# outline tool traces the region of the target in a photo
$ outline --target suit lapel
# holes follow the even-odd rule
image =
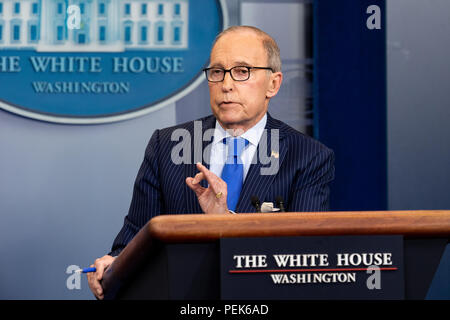
[[[251,197],[256,196],[263,202],[271,184],[272,184],[278,170],[274,173],[270,174],[261,174],[263,173],[267,173],[272,161],[276,161],[278,156],[278,168],[281,166],[287,151],[287,147],[283,142],[284,132],[281,128],[280,123],[267,114],[267,122],[264,133],[259,142],[255,156],[257,160],[256,163],[251,164],[244,183],[237,206],[236,212],[255,212],[255,208],[251,205]],[[272,145],[272,138],[277,140],[276,133],[277,131],[279,135],[279,147]],[[260,154],[267,155],[264,162],[263,157],[260,157]]]
[[[196,166],[196,162],[200,162],[209,169],[210,148],[207,148],[212,141],[212,135],[210,140],[203,141],[203,137],[205,136],[205,131],[211,129],[215,129],[215,117],[211,116],[205,118],[201,121],[199,120],[194,122],[193,130],[189,130],[191,137],[191,163],[184,165],[184,179],[188,177],[194,177],[199,172]],[[195,193],[188,187],[184,181],[184,193],[187,213],[203,212],[202,211]],[[206,188],[207,186],[207,181],[203,180],[200,184]],[[197,143],[202,140],[202,144]]]

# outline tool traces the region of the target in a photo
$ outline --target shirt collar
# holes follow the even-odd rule
[[[247,139],[252,145],[257,146],[262,135],[264,131],[267,121],[267,112],[260,121],[254,126],[241,135],[241,137]],[[223,141],[224,138],[231,136],[220,124],[216,119],[215,131],[214,132],[213,144],[215,144]]]

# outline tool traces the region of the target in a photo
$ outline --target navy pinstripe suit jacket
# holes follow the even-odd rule
[[[152,217],[163,214],[203,213],[195,194],[185,183],[186,177],[194,177],[198,172],[195,164],[198,160],[196,156],[201,155],[203,150],[208,150],[207,146],[213,139],[194,144],[194,141],[202,141],[202,137],[205,130],[214,128],[216,120],[212,115],[201,119],[176,126],[155,131],[150,140],[146,149],[144,159],[137,176],[134,187],[133,195],[128,215],[125,217],[124,224],[114,242],[110,255],[117,255],[137,233]],[[251,203],[251,196],[255,195],[263,202],[275,202],[276,196],[281,196],[285,202],[285,210],[293,212],[326,211],[329,207],[329,183],[334,179],[334,155],[332,151],[319,142],[299,132],[280,121],[273,118],[268,114],[266,126],[267,132],[267,149],[263,151],[261,141],[255,156],[260,152],[267,152],[267,157],[272,156],[271,138],[275,131],[279,134],[279,149],[278,153],[279,169],[275,175],[261,175],[261,169],[269,167],[270,163],[263,164],[259,161],[251,165],[244,182],[239,201],[236,208],[236,212],[256,212]],[[183,129],[190,133],[191,141],[185,141],[191,152],[189,164],[175,164],[171,159],[171,153],[174,147],[179,144],[180,140],[172,141],[171,136],[175,129]],[[208,169],[209,155],[204,154],[203,158]],[[207,184],[205,180],[200,183],[206,188]]]

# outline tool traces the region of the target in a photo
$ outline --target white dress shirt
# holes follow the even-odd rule
[[[210,157],[210,171],[219,177],[221,177],[222,171],[227,158],[227,146],[223,143],[223,139],[231,136],[220,124],[216,119],[216,122]],[[243,175],[244,181],[256,152],[259,141],[264,131],[267,120],[267,114],[265,114],[263,118],[254,126],[241,135],[240,137],[244,138],[249,141],[248,145],[243,151],[241,155],[241,160],[243,164]]]

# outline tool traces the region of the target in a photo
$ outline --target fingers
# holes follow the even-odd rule
[[[87,274],[88,282],[89,286],[94,295],[99,299],[104,299],[103,290],[100,283],[97,279],[96,273],[89,273]],[[94,265],[92,265],[89,267],[94,267]]]
[[[103,278],[104,272],[112,263],[114,260],[116,258],[108,255],[106,255],[101,258],[95,260],[94,264],[90,266],[96,268],[96,272],[88,273],[88,283],[91,290],[98,299],[103,299],[104,297],[103,289],[100,282]]]
[[[189,187],[199,196],[207,189],[203,187],[199,184],[203,179],[204,181],[205,177],[204,173],[200,172],[195,175],[194,178],[190,177],[186,178],[186,182]]]
[[[205,166],[198,162],[196,165],[200,172],[195,175],[194,178],[190,177],[186,178],[186,184],[196,193],[197,197],[206,196],[210,193],[216,197],[215,201],[219,201],[221,203],[226,203],[227,189],[227,184],[220,178],[205,167]],[[205,188],[200,185],[200,182],[205,179],[206,179],[210,187]],[[217,196],[219,193],[221,196]]]
[[[200,163],[196,163],[197,168],[200,172],[195,175],[195,177],[190,177],[186,178],[186,183],[196,194],[200,205],[204,213],[228,213],[227,202],[227,183],[224,181]],[[201,187],[200,182],[206,179],[209,185],[208,188]]]
[[[197,173],[194,178],[192,182],[194,183],[192,184],[197,184],[203,180],[205,179],[205,174],[202,172],[198,173]]]
[[[199,196],[204,192],[205,188],[201,186],[198,182],[196,184],[195,180],[194,182],[195,178],[189,177],[187,178],[186,179],[186,184],[195,192],[197,196]]]
[[[222,180],[219,178],[213,173],[205,167],[205,166],[198,162],[196,165],[198,169],[203,176],[203,178],[207,180],[208,184],[211,186],[217,185],[218,181],[218,180]],[[214,186],[213,189],[215,190]]]
[[[222,192],[224,194],[226,193],[227,189],[226,183],[220,178],[205,167],[205,166],[198,162],[197,165],[198,170],[200,170],[204,177],[207,181],[209,185],[213,190],[216,195],[218,192]]]
[[[191,184],[197,184],[203,180],[206,179],[209,184],[211,184],[211,182],[215,181],[219,178],[199,162],[195,164],[197,165],[196,166],[200,172],[195,175],[194,178],[190,178],[193,180],[189,180],[193,183]]]

